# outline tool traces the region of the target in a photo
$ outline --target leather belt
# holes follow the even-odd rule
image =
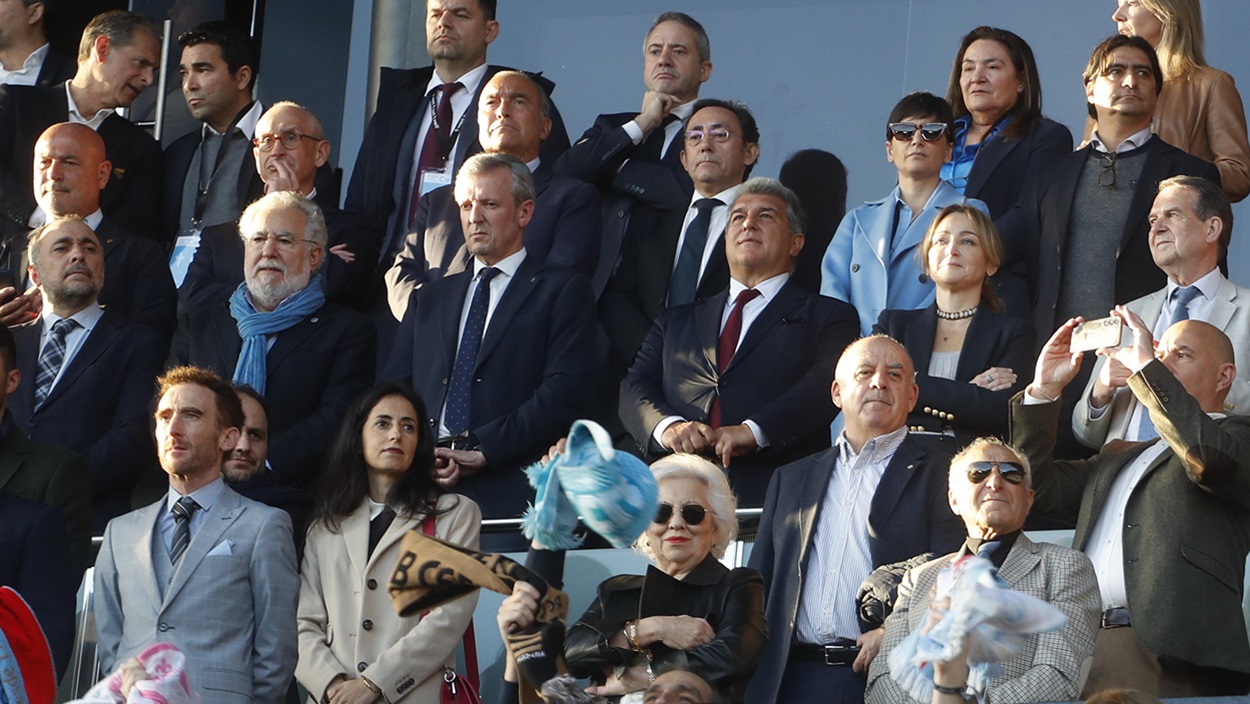
[[[789,659],[810,662],[820,662],[830,666],[843,666],[852,664],[859,655],[860,648],[855,642],[848,639],[841,639],[836,644],[820,645],[797,643],[791,645],[789,653]]]
[[[1129,611],[1126,607],[1114,607],[1104,611],[1101,618],[1101,628],[1107,629],[1112,628],[1118,628],[1131,626],[1131,621]]]

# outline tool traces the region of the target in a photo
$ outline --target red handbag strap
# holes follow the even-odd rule
[[[476,691],[480,691],[480,684],[479,669],[474,626],[471,618],[463,637],[463,646],[465,662],[466,677]],[[431,536],[435,536],[435,515],[431,511],[422,521],[422,533]]]

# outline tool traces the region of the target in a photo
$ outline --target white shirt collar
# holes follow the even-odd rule
[[[526,165],[529,169],[531,173],[535,173],[541,162],[541,157],[535,157],[534,159],[526,163]]]
[[[240,118],[236,126],[242,133],[250,139],[255,137],[256,126],[264,111],[262,104],[258,100],[252,102],[251,108]],[[207,123],[202,123],[202,137],[210,133],[221,135]]]
[[[92,117],[88,118],[82,114],[73,98],[70,88],[71,81],[67,81],[64,83],[69,111],[68,112],[68,121],[74,123],[83,124],[89,127],[93,130],[97,131],[104,120],[117,111],[113,108],[104,108],[100,110]]]
[[[199,505],[202,511],[207,512],[219,499],[225,488],[223,477],[219,477],[212,482],[188,495]],[[174,504],[183,497],[171,485],[166,498],[166,511],[171,512]]]
[[[766,305],[774,298],[791,276],[790,271],[767,279],[752,287],[760,293]],[[747,286],[735,279],[731,278],[729,286],[728,300],[731,305],[742,291],[746,290]]]
[[[1225,277],[1223,276],[1218,267],[1196,280],[1190,285],[1196,287],[1204,298],[1208,300],[1212,300],[1216,294]],[[1165,300],[1170,301],[1173,293],[1179,286],[1175,281],[1170,278],[1168,278],[1165,294]]]
[[[460,82],[469,95],[475,95],[485,75],[487,68],[487,64],[483,64],[467,72],[454,82]],[[431,78],[427,85],[425,93],[427,95],[434,89],[446,83],[439,75],[438,71],[434,70]]]
[[[508,256],[494,264],[493,267],[497,269],[509,278],[513,277],[526,255],[526,251],[523,246],[519,251]],[[474,277],[476,278],[481,271],[488,266],[480,260],[475,258],[474,261]]]
[[[46,43],[35,50],[26,58],[21,67],[10,69],[0,65],[0,76],[7,74],[16,74],[23,75],[33,72],[38,73],[49,51],[50,45]]]
[[[87,307],[68,317],[77,322],[85,331],[91,331],[104,314],[104,309],[97,304],[87,306]],[[52,325],[62,318],[54,313],[51,306],[45,302],[40,314],[44,327],[45,332],[51,330]]]
[[[1148,125],[1145,129],[1131,135],[1125,139],[1115,148],[1114,152],[1118,154],[1138,148],[1146,144],[1154,133],[1152,125]],[[1111,153],[1096,130],[1095,130],[1090,140],[1095,150],[1105,153]]]
[[[719,200],[723,204],[727,206],[732,205],[742,184],[740,183],[710,197]],[[689,207],[693,207],[696,202],[707,197],[702,195],[696,190],[692,196]]]

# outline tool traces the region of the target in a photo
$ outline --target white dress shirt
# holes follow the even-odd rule
[[[10,70],[0,65],[0,84],[7,85],[21,85],[32,86],[36,84],[43,64],[49,50],[49,44],[45,43],[29,55],[21,66]]]
[[[1145,145],[1151,138],[1153,134],[1153,127],[1149,125],[1144,129],[1131,135],[1123,140],[1114,150],[1108,149],[1096,130],[1091,136],[1090,141],[1096,151],[1104,153],[1121,153],[1133,150]]]
[[[466,115],[466,111],[476,95],[486,73],[487,65],[483,64],[466,73],[454,82],[460,82],[463,87],[450,96],[451,123],[445,127],[449,135],[456,131],[456,127],[476,119],[476,115]],[[420,178],[418,171],[420,156],[433,119],[433,111],[429,109],[429,93],[445,83],[435,70],[426,87],[423,112],[411,161],[409,193]],[[447,169],[454,169],[453,158],[460,135],[460,130],[449,151]]]
[[[681,131],[683,125],[692,112],[694,100],[672,108],[669,113],[679,118],[664,126],[665,134],[665,140],[661,152],[661,158],[666,156],[674,140]],[[622,126],[635,145],[641,145],[644,137],[642,129],[633,119]],[[679,149],[682,142],[678,141]]]
[[[103,108],[89,118],[81,113],[74,99],[70,90],[70,81],[66,81],[64,85],[68,103],[68,121],[72,123],[83,124],[98,132],[100,126],[104,120],[115,112],[115,108]]]
[[[723,251],[724,245],[721,235],[725,232],[729,215],[729,207],[733,202],[742,185],[738,184],[710,197],[721,202],[713,207],[707,237],[700,262],[698,280],[701,280],[712,255],[719,249]],[[688,229],[698,214],[698,209],[693,205],[706,197],[696,191],[693,195],[684,220],[672,264],[672,270],[675,271]]]
[[[80,325],[66,334],[66,348],[62,364],[49,390],[54,389],[104,313],[103,309],[97,304],[92,304],[69,317]],[[41,311],[42,329],[39,348],[41,355],[51,333],[52,326],[62,318],[54,313],[51,305],[45,304]]]

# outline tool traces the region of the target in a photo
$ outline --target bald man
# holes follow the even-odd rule
[[[67,216],[80,217],[95,232],[103,251],[105,265],[109,273],[99,291],[99,303],[135,322],[156,330],[168,340],[172,336],[176,320],[176,294],[161,245],[127,231],[101,212],[100,195],[113,175],[112,163],[107,159],[104,140],[93,130],[82,124],[65,122],[48,127],[36,141],[33,164],[33,192],[44,222]],[[23,233],[6,238],[0,245],[0,266],[14,273],[14,290],[0,290],[0,322],[11,325],[26,322],[37,315],[39,292],[29,288],[29,279],[22,276],[27,271],[26,250],[27,234]]]
[[[1097,350],[1129,369],[1128,387],[1145,410],[1159,437],[1143,442],[1112,441],[1090,460],[1065,462],[1052,459],[1060,403],[1055,401],[1079,370],[1082,354],[1068,351],[1079,318],[1068,321],[1056,331],[1039,355],[1033,384],[1011,401],[1012,443],[1021,448],[1034,468],[1036,498],[1034,512],[1077,523],[1073,547],[1086,552],[1096,568],[1104,612],[1085,694],[1107,688],[1129,686],[1162,697],[1237,695],[1250,691],[1250,646],[1241,612],[1242,577],[1250,544],[1250,417],[1223,415],[1224,401],[1237,374],[1229,337],[1211,324],[1190,319],[1170,326],[1155,349],[1150,328],[1124,305],[1113,311],[1132,331],[1131,345]]]

